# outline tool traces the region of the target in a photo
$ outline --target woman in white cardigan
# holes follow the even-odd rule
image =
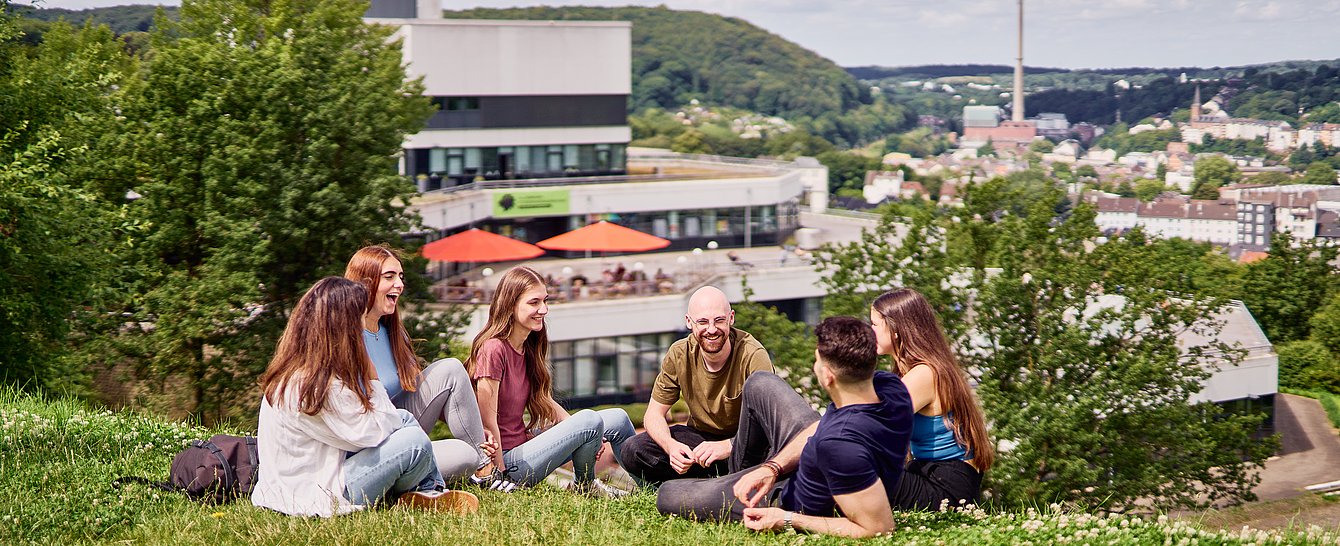
[[[361,341],[361,318],[369,295],[363,284],[331,276],[317,282],[299,301],[260,384],[264,394],[260,407],[258,439],[259,478],[252,496],[252,504],[287,514],[328,517],[375,505],[387,499],[419,508],[462,513],[475,511],[479,500],[469,492],[447,491],[434,461],[431,441],[409,412],[395,408],[379,381]]]

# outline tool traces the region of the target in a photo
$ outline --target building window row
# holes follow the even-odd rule
[[[660,369],[662,356],[679,336],[673,332],[555,342],[551,343],[550,358],[555,393],[561,398],[581,397],[622,393],[644,393],[649,391]]]
[[[626,171],[626,145],[615,143],[596,144],[412,149],[406,150],[408,174],[420,182],[421,190],[439,189],[480,180],[491,180],[622,174]]]

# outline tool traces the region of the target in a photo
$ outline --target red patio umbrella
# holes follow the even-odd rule
[[[605,221],[602,221],[538,242],[538,246],[551,250],[618,252],[641,252],[664,248],[670,244],[669,240],[658,237]]]
[[[492,262],[530,259],[544,254],[545,250],[534,245],[478,229],[473,228],[427,244],[421,250],[421,254],[432,260],[459,262]]]

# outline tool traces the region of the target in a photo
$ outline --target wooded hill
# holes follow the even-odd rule
[[[60,8],[38,8],[31,6],[15,5],[11,7],[14,12],[26,18],[46,22],[53,22],[62,19],[76,26],[82,26],[87,20],[91,19],[100,24],[106,24],[117,34],[148,31],[152,24],[155,13],[160,6],[146,5],[131,5],[75,10]],[[175,19],[178,7],[173,6],[161,6],[168,16]]]
[[[632,22],[632,69],[633,95],[630,101],[630,112],[649,107],[676,108],[695,98],[707,104],[730,106],[787,118],[847,112],[872,101],[868,89],[831,61],[741,19],[691,11],[680,11],[664,8],[534,7],[509,9],[475,9],[446,12],[447,18],[554,20],[615,20]]]

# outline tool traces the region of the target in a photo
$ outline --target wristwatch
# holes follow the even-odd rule
[[[785,514],[783,521],[783,527],[785,532],[790,533],[794,533],[795,531],[792,520],[795,512],[787,511]]]

